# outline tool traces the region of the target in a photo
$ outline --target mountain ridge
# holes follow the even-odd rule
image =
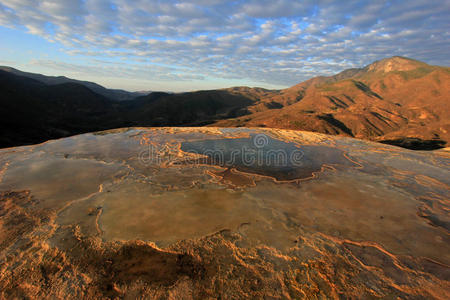
[[[377,141],[404,138],[418,138],[426,140],[449,140],[450,124],[449,106],[450,92],[450,68],[428,65],[422,62],[402,57],[393,57],[377,61],[362,68],[345,70],[333,76],[321,76],[312,78],[264,99],[265,102],[276,101],[283,107],[276,110],[261,109],[261,104],[255,109],[249,108],[251,115],[235,120],[226,120],[216,123],[217,126],[229,126],[272,127],[288,129],[299,129],[324,133],[345,135]]]
[[[92,131],[131,126],[177,126],[268,127],[311,131],[390,143],[418,150],[423,139],[423,149],[445,147],[446,142],[450,140],[450,68],[435,66],[404,57],[392,57],[377,61],[361,68],[348,69],[332,76],[318,76],[283,90],[274,90],[241,86],[229,88],[179,93],[152,93],[125,101],[116,101],[97,92],[76,80],[63,83],[70,85],[51,84],[0,70],[0,83],[2,87],[0,112],[3,116],[1,147],[40,142],[54,138]],[[20,116],[29,116],[23,121]]]
[[[125,90],[119,89],[109,89],[102,86],[94,82],[80,80],[74,79],[64,76],[49,76],[41,74],[21,71],[12,67],[6,66],[0,66],[0,70],[21,76],[31,78],[48,85],[54,85],[71,82],[80,84],[85,86],[89,88],[95,92],[110,99],[118,101],[124,101],[131,100],[137,97],[150,93],[149,91],[131,92]]]

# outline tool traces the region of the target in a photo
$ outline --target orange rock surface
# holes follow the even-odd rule
[[[395,299],[450,299],[450,244],[449,235],[450,157],[445,149],[432,152],[411,151],[391,146],[348,138],[288,130],[239,128],[226,129],[208,128],[133,128],[81,135],[32,146],[0,149],[0,298],[129,298],[182,299],[235,298],[314,299],[324,298]]]

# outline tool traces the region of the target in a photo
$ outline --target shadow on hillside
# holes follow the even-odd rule
[[[5,78],[0,82],[0,87],[4,87],[5,92],[0,99],[0,148],[34,144],[40,143],[45,141],[85,133],[124,127],[134,127],[191,126],[195,127],[209,124],[222,119],[233,118],[248,114],[247,107],[253,104],[255,100],[223,90],[201,91],[177,94],[159,93],[154,93],[128,101],[120,102],[112,101],[95,93],[83,86],[75,84],[67,84],[48,86],[28,79],[6,74]]]
[[[425,140],[418,138],[398,138],[400,139],[396,139],[379,141],[380,143],[392,145],[413,150],[434,150],[438,149],[445,148],[446,142],[447,141],[439,140]]]

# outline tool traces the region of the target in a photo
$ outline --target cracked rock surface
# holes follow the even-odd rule
[[[129,128],[76,136],[35,145],[0,150],[0,298],[112,298],[201,299],[209,298],[306,299],[341,298],[382,299],[450,299],[450,205],[450,152],[443,150],[431,152],[416,152],[381,144],[306,132],[271,129],[209,128]]]

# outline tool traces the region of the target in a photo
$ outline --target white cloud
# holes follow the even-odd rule
[[[236,1],[208,0],[176,1],[136,0],[132,2],[125,0],[0,0],[0,25],[24,30],[64,45],[64,51],[72,55],[108,59],[123,59],[124,63],[114,67],[114,75],[124,76],[132,73],[140,78],[160,80],[198,80],[205,78],[243,79],[289,86],[318,74],[331,74],[346,68],[366,64],[376,59],[394,55],[406,55],[435,64],[449,65],[450,42],[448,28],[448,18],[450,14],[450,1],[436,1],[414,0],[406,2],[398,0],[386,1],[323,1],[259,0]],[[174,69],[143,65],[148,62],[164,64]],[[68,65],[59,64],[57,68],[74,68]],[[145,67],[136,70],[135,64],[140,63]],[[103,74],[99,62],[95,68],[100,70],[99,76]]]

